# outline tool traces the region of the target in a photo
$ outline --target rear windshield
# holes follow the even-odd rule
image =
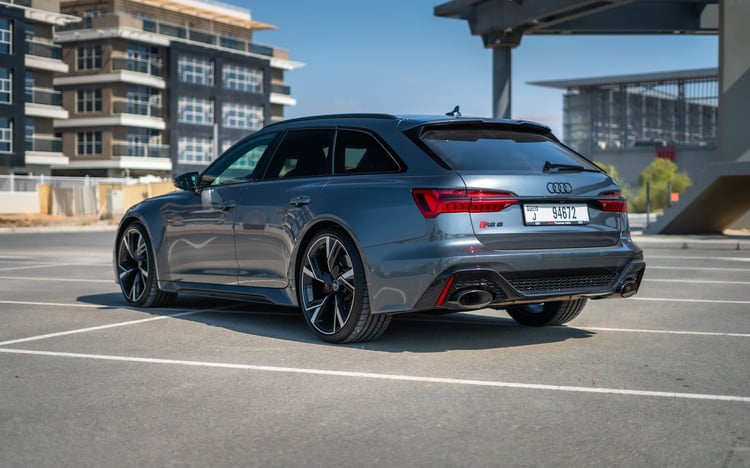
[[[557,165],[578,166],[583,170],[600,172],[598,168],[589,161],[542,135],[528,132],[491,128],[439,128],[425,130],[421,136],[425,144],[430,148],[454,170],[489,170],[531,172],[542,172],[546,169]]]

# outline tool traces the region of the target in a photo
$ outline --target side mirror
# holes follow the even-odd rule
[[[199,178],[199,172],[187,172],[179,175],[174,178],[173,182],[176,187],[180,189],[187,190],[195,190],[198,188]]]

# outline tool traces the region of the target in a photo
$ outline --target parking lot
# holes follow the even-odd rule
[[[648,271],[638,297],[625,300],[592,301],[570,326],[536,329],[519,326],[503,312],[485,311],[438,316],[406,315],[397,317],[381,340],[357,345],[330,345],[318,341],[295,310],[184,295],[173,308],[141,310],[126,307],[114,282],[111,261],[113,232],[0,234],[0,466],[540,466],[659,466],[750,467],[750,242],[666,242],[643,236]]]

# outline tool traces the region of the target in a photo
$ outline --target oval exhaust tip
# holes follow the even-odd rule
[[[490,292],[482,290],[465,290],[458,293],[453,301],[465,309],[479,309],[488,306],[492,301],[493,297]]]
[[[627,281],[620,286],[619,291],[621,297],[626,298],[631,297],[636,294],[637,288],[637,284],[633,281]]]

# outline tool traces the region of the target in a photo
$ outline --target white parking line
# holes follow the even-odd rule
[[[0,276],[0,279],[12,280],[31,281],[46,281],[69,282],[79,282],[102,283],[108,283],[115,284],[114,278],[106,280],[90,279],[82,279],[62,278],[40,277],[28,277],[6,276]]]
[[[632,297],[627,300],[647,301],[668,302],[702,303],[709,303],[714,304],[718,303],[727,304],[750,304],[750,301],[719,300],[697,299],[671,298],[656,298],[636,296],[637,297]]]
[[[41,302],[19,301],[12,301],[0,300],[0,304],[19,305],[36,305],[43,306],[66,307],[71,307],[94,308],[100,308],[104,306],[100,305],[94,304],[70,303],[59,303]]]
[[[119,327],[143,323],[171,318],[186,316],[205,312],[205,310],[201,310],[195,311],[182,312],[171,314],[130,321],[85,328],[54,333],[0,342],[0,346],[4,346],[8,345],[41,340],[50,338],[83,333]]]
[[[729,271],[746,272],[750,272],[750,268],[741,268],[719,267],[688,267],[666,266],[661,265],[657,266],[647,265],[646,269],[649,270],[659,269],[660,270],[668,270],[679,271],[683,270],[688,271]]]
[[[613,332],[636,333],[668,334],[679,335],[711,336],[728,337],[735,337],[750,338],[750,333],[736,333],[714,332],[687,331],[673,330],[640,329],[609,328],[605,327],[579,327],[584,330]]]
[[[737,402],[750,403],[750,397],[729,395],[686,393],[589,387],[582,387],[555,385],[465,379],[461,379],[361,372],[317,369],[255,365],[149,358],[109,355],[87,354],[0,348],[1,353],[19,354],[97,360],[200,367],[297,374],[339,377],[439,384],[536,390],[650,397]]]
[[[668,256],[650,255],[646,255],[646,260],[653,259],[670,259],[691,260],[695,260],[703,262],[707,260],[727,261],[746,262],[750,262],[750,258],[746,257],[712,257],[690,256]]]
[[[0,268],[0,271],[11,271],[29,269],[47,268],[56,267],[71,266],[75,266],[75,264],[68,264],[48,263],[43,264],[39,264],[22,266],[10,267],[6,267]],[[84,264],[80,264],[80,266],[88,266],[90,265]]]
[[[715,284],[738,285],[750,285],[750,281],[728,281],[706,280],[695,280],[673,279],[658,279],[646,278],[643,282],[655,282],[678,283],[707,284]]]

